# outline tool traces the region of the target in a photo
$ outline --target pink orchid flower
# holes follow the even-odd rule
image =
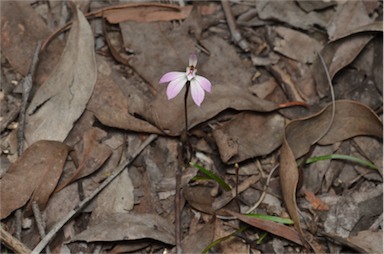
[[[177,96],[182,89],[186,84],[188,82],[190,82],[190,86],[192,98],[198,107],[204,101],[205,94],[204,90],[211,93],[211,82],[204,77],[196,75],[197,70],[196,67],[197,62],[197,58],[196,54],[191,54],[189,58],[189,65],[186,69],[186,72],[168,72],[162,76],[159,82],[160,84],[169,82],[167,89],[167,96],[169,100]]]

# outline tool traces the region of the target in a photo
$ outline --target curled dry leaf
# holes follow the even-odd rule
[[[70,147],[60,142],[52,141],[38,141],[30,146],[14,164],[13,163],[0,181],[1,195],[1,219],[6,217],[15,210],[25,205],[27,201],[31,199],[35,201],[39,204],[40,209],[44,209],[46,204],[56,185],[61,175]]]
[[[330,75],[331,79],[335,76],[335,74],[348,65],[354,60],[371,40],[374,37],[371,32],[382,32],[382,22],[374,22],[370,24],[355,28],[336,40],[330,42],[322,49],[321,54],[323,57]],[[313,73],[316,84],[318,94],[322,97],[326,95],[329,88],[324,68],[318,56],[313,63]]]
[[[85,230],[71,239],[71,242],[78,241],[94,242],[103,241],[118,241],[135,240],[148,238],[160,241],[167,244],[174,245],[175,243],[174,228],[170,222],[156,214],[138,214],[114,213],[100,223]]]
[[[302,234],[296,201],[296,190],[299,178],[299,174],[296,162],[296,159],[307,153],[312,145],[317,142],[320,144],[330,144],[361,135],[367,135],[382,138],[383,126],[378,116],[369,108],[362,104],[352,101],[336,101],[335,105],[336,109],[334,119],[331,127],[327,133],[322,137],[324,130],[327,127],[332,116],[332,104],[329,105],[320,112],[312,116],[303,119],[295,120],[288,124],[285,129],[285,136],[282,147],[280,151],[281,160],[280,167],[280,178],[283,196],[285,204],[298,232]]]
[[[27,111],[25,136],[28,144],[31,144],[38,140],[44,139],[62,141],[65,139],[72,128],[74,123],[82,114],[88,101],[91,96],[97,75],[94,47],[94,40],[91,28],[81,12],[76,9],[75,12],[76,19],[73,24],[62,56],[59,63],[46,81],[36,92]]]

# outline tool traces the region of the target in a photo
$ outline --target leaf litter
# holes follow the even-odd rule
[[[175,244],[174,222],[175,174],[177,167],[177,144],[184,127],[181,95],[168,102],[165,95],[165,86],[158,84],[159,77],[172,70],[183,71],[187,63],[183,60],[193,51],[199,55],[198,73],[212,81],[212,93],[207,95],[201,107],[197,107],[188,99],[189,126],[193,150],[192,162],[214,172],[235,190],[238,183],[238,194],[223,192],[215,181],[191,181],[198,172],[191,166],[183,173],[182,246],[185,252],[201,252],[214,241],[226,237],[211,250],[222,252],[250,249],[263,252],[300,252],[311,251],[339,253],[350,250],[381,253],[383,246],[371,242],[369,235],[380,238],[382,234],[382,100],[382,58],[371,49],[381,45],[382,22],[378,18],[382,6],[379,1],[316,2],[294,1],[262,1],[250,6],[242,1],[230,4],[230,13],[224,13],[220,3],[193,2],[184,6],[154,3],[97,3],[91,1],[80,10],[64,5],[74,20],[55,33],[48,29],[48,24],[65,16],[64,12],[35,12],[45,8],[45,3],[4,2],[1,10],[2,30],[2,93],[6,100],[20,100],[14,84],[28,71],[36,40],[45,40],[27,114],[26,149],[19,159],[16,154],[15,127],[10,123],[1,130],[1,166],[10,165],[1,179],[1,210],[2,224],[8,231],[22,235],[22,243],[30,249],[42,244],[34,223],[30,229],[18,229],[14,211],[20,208],[26,218],[30,218],[30,203],[36,200],[45,216],[48,233],[86,198],[93,195],[123,161],[133,155],[149,134],[162,134],[134,162],[87,205],[56,235],[50,245],[54,252],[108,250],[114,253],[171,250]],[[309,158],[334,153],[369,160],[378,167],[377,171],[349,161],[321,161],[308,166],[299,162]],[[282,227],[267,220],[256,221],[241,214],[251,208],[257,213],[291,218],[295,225]],[[323,56],[336,92],[335,113],[331,127],[327,129],[332,111],[328,81],[317,53]],[[231,40],[233,22],[250,46],[249,52],[244,52]],[[216,210],[224,199],[228,204],[224,207],[237,219],[227,220],[223,209]],[[98,19],[104,19],[105,30],[95,38]],[[252,225],[240,232],[240,220]],[[2,111],[1,121],[12,112]],[[279,175],[273,172],[278,162],[280,166]],[[65,40],[54,38],[61,33]],[[6,246],[12,250],[13,244],[7,242]],[[237,162],[239,174],[233,169]]]

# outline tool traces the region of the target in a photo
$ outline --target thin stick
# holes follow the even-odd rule
[[[51,240],[60,229],[74,216],[78,213],[95,197],[127,167],[132,163],[135,159],[143,150],[147,146],[154,140],[157,138],[157,134],[152,134],[147,138],[135,152],[134,154],[133,154],[118,166],[116,170],[105,180],[102,183],[90,196],[86,198],[82,201],[73,209],[60,221],[53,226],[51,230],[41,241],[34,249],[31,254],[37,254],[41,253],[44,248]]]
[[[46,234],[45,231],[45,224],[42,217],[40,210],[36,201],[33,201],[32,203],[32,207],[33,213],[35,218],[39,233],[41,238],[44,238]],[[49,246],[46,246],[45,250],[47,254],[50,254],[51,252]]]
[[[238,45],[244,52],[249,52],[250,49],[248,43],[242,36],[240,32],[237,27],[235,19],[231,10],[230,3],[230,1],[226,0],[222,0],[221,2],[226,18],[229,29],[232,36],[234,40]]]
[[[17,133],[18,145],[18,153],[19,157],[22,154],[24,146],[24,140],[25,118],[25,114],[28,100],[33,83],[33,78],[36,68],[38,61],[39,54],[41,46],[41,41],[38,41],[36,45],[33,57],[31,66],[29,72],[22,81],[22,102],[19,115],[19,125]]]

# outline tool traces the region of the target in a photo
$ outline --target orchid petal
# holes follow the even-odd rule
[[[185,76],[185,73],[183,72],[169,72],[165,74],[161,77],[161,78],[159,82],[160,84],[169,82],[177,79],[181,77],[181,76]]]
[[[197,63],[197,55],[195,53],[191,53],[189,57],[189,66],[192,66],[196,67]]]
[[[178,94],[182,89],[185,85],[187,81],[187,79],[185,75],[185,73],[183,73],[183,75],[178,77],[177,79],[172,80],[169,84],[167,88],[167,94],[168,100],[169,100],[177,96]]]
[[[194,79],[199,83],[200,87],[204,89],[205,91],[210,92],[211,92],[211,82],[207,79],[204,77],[197,75],[196,75]]]
[[[191,94],[193,99],[197,106],[200,106],[205,97],[205,93],[203,89],[200,85],[198,81],[195,79],[194,79],[190,81]]]

